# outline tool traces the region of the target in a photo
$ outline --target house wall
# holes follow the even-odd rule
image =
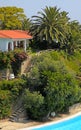
[[[4,39],[0,38],[0,50],[3,51],[8,51],[8,43],[13,41],[11,40],[13,39]]]
[[[8,39],[4,38],[6,39],[0,38],[0,51],[4,51],[2,52],[7,51],[8,51],[8,44],[10,41],[12,50],[14,50],[14,46],[13,48],[14,44],[13,46],[13,41],[24,41],[24,48],[25,52],[27,48],[28,48],[29,44],[29,39]]]

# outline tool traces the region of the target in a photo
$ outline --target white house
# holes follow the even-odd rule
[[[22,48],[26,51],[29,41],[29,39],[32,39],[32,37],[28,32],[20,30],[0,30],[0,51],[4,51],[2,52],[7,51],[14,50],[16,48]]]

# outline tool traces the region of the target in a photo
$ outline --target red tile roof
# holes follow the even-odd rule
[[[32,37],[27,31],[17,30],[0,30],[0,38],[5,38],[18,39],[24,39],[22,38],[27,39],[32,39]]]

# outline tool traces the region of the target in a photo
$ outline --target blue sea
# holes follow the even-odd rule
[[[63,121],[59,123],[54,124],[45,126],[42,126],[38,128],[32,129],[33,130],[81,130],[81,115],[80,115],[78,116],[77,116],[73,118],[69,119],[65,121]]]

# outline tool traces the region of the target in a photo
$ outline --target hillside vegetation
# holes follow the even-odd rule
[[[69,110],[69,106],[73,105],[73,104],[81,101],[81,90],[80,75],[81,56],[80,52],[76,52],[74,55],[70,56],[66,54],[62,51],[58,52],[59,51],[50,50],[52,51],[44,51],[40,53],[37,53],[38,55],[33,56],[31,61],[32,67],[25,80],[27,81],[27,85],[26,83],[27,88],[26,88],[24,96],[24,105],[27,110],[29,117],[35,119],[41,119],[44,117],[48,117],[46,116],[51,114],[50,113],[54,111],[54,112],[58,113],[60,112],[64,112]]]
[[[23,93],[24,93],[22,98],[23,98],[24,107],[27,111],[28,116],[33,119],[41,120],[53,111],[57,113],[62,112],[68,111],[70,106],[73,104],[81,101],[81,83],[80,79],[81,73],[81,53],[78,51],[76,51],[73,55],[69,55],[69,54],[63,51],[56,51],[52,49],[53,50],[48,50],[40,51],[37,53],[32,54],[31,64],[30,68],[31,67],[30,71],[25,75],[27,76],[21,76],[21,78],[19,79],[15,79],[11,81],[8,81],[4,80],[0,81],[0,99],[1,103],[0,108],[0,119],[5,118],[12,114],[13,105],[15,100],[18,100],[18,97]]]
[[[37,120],[47,119],[50,116],[51,112],[55,112],[57,114],[61,112],[68,112],[69,110],[69,106],[70,106],[76,103],[81,102],[81,26],[79,22],[75,20],[73,21],[68,17],[68,13],[66,11],[62,11],[56,7],[47,7],[38,13],[38,16],[33,16],[31,20],[28,19],[23,13],[23,9],[19,8],[19,9],[13,7],[9,7],[5,8],[1,7],[3,8],[0,8],[3,18],[5,17],[4,14],[10,15],[10,17],[6,16],[7,22],[6,24],[5,20],[1,19],[0,28],[3,29],[20,29],[27,30],[27,28],[33,37],[34,38],[30,40],[30,45],[29,49],[34,51],[33,52],[35,53],[29,54],[32,58],[31,57],[31,62],[29,65],[29,69],[25,72],[27,72],[25,76],[24,75],[20,76],[20,69],[22,62],[28,58],[28,53],[18,51],[18,50],[11,52],[0,52],[0,68],[1,70],[5,68],[11,69],[18,78],[11,81],[8,81],[4,80],[0,81],[0,119],[5,118],[11,115],[15,99],[17,102],[22,94],[24,96],[22,97],[24,109],[26,109],[29,118]],[[17,12],[14,16],[14,12],[12,12],[13,20],[15,15],[20,12],[20,17],[16,17],[17,21],[20,21],[14,23],[12,28],[12,24],[9,25],[8,23],[12,23],[11,21],[11,17],[10,13],[11,8]]]

